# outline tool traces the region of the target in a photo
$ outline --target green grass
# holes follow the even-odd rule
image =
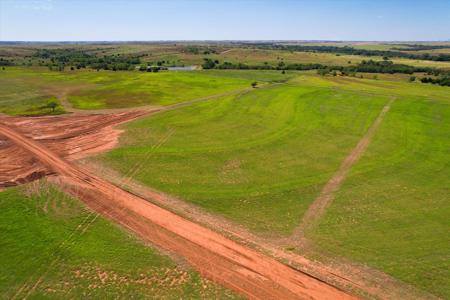
[[[335,200],[318,226],[308,234],[320,247],[333,256],[343,256],[379,269],[406,282],[444,298],[450,298],[450,187],[449,183],[450,173],[450,93],[446,90],[446,97],[419,96],[433,94],[442,90],[434,87],[422,88],[422,93],[417,89],[413,91],[414,95],[400,97],[395,101],[363,158],[353,169],[341,190],[335,196]]]
[[[305,81],[258,89],[243,95],[231,96],[142,119],[126,126],[127,132],[121,141],[121,147],[106,155],[105,160],[122,173],[132,173],[136,179],[150,186],[180,197],[214,212],[222,214],[257,231],[272,234],[287,234],[297,225],[303,213],[324,184],[364,133],[387,101],[389,97],[361,94],[353,91],[337,90],[329,83],[322,85]]]
[[[0,193],[0,229],[2,236],[0,243],[0,292],[2,298],[57,299],[78,299],[87,298],[92,299],[119,298],[124,299],[137,298],[178,299],[182,298],[197,299],[214,299],[236,298],[234,294],[200,277],[198,273],[177,266],[171,259],[158,253],[121,229],[101,217],[97,217],[78,202],[45,183],[35,183],[17,188],[12,188]]]
[[[66,97],[75,108],[84,109],[122,108],[148,105],[167,105],[209,96],[221,94],[250,87],[250,83],[261,78],[260,82],[268,81],[288,77],[274,72],[262,76],[255,72],[240,76],[233,73],[181,72],[165,72],[155,73],[102,71],[98,72],[92,70],[72,71],[68,70],[64,72],[50,71],[43,68],[8,68],[0,72],[0,111],[9,114],[43,114],[49,112],[36,109],[50,97]],[[63,112],[61,107],[57,113]]]
[[[129,72],[100,72],[100,74],[94,73],[83,73],[78,79],[85,80],[98,86],[87,90],[82,90],[72,93],[69,97],[69,101],[77,108],[85,109],[108,108],[119,108],[146,105],[168,105],[211,95],[224,93],[230,91],[249,87],[251,83],[249,79],[243,79],[220,76],[210,76],[201,72],[167,72],[151,73]]]
[[[53,110],[47,107],[46,104],[50,101],[55,101],[59,103],[55,97],[43,90],[36,88],[30,84],[26,84],[23,80],[8,76],[7,77],[8,71],[0,71],[0,113],[3,113],[11,115],[28,115],[33,116],[51,114],[59,114],[64,113],[63,106],[59,105]]]
[[[373,121],[389,98],[397,97],[368,150],[352,170],[329,210],[318,226],[307,233],[307,237],[315,242],[317,250],[332,256],[343,257],[371,266],[419,288],[445,298],[449,298],[450,259],[449,222],[450,213],[448,180],[450,173],[448,152],[450,148],[450,94],[448,88],[385,78],[377,80],[346,77],[321,77],[305,74],[293,78],[287,84],[256,90],[244,95],[229,97],[161,114],[134,122],[126,126],[127,132],[121,140],[121,147],[102,158],[117,170],[129,174],[143,183],[201,206],[210,211],[221,214],[258,232],[277,236],[289,233],[298,223],[305,210]]]

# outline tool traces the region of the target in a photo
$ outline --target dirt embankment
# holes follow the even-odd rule
[[[25,130],[24,134],[14,130],[14,126],[0,125],[0,135],[20,149],[25,149],[29,157],[49,172],[57,174],[59,182],[64,189],[84,201],[90,208],[122,225],[150,242],[184,257],[192,266],[205,276],[254,299],[353,299],[354,297],[330,285],[226,238],[221,235],[155,205],[75,166],[63,158],[72,156],[70,143],[66,143],[67,147],[57,146],[55,140],[64,141],[89,135],[90,130],[86,129],[78,133],[76,128],[58,133],[51,131],[47,134],[42,134],[38,142],[28,137],[31,133]],[[104,126],[97,127],[93,132],[109,126],[107,120]],[[74,151],[79,154],[83,151]],[[85,125],[90,128],[96,127]]]

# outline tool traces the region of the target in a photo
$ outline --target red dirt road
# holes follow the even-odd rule
[[[183,256],[192,266],[205,276],[213,280],[237,291],[253,299],[355,299],[354,297],[330,285],[226,238],[219,234],[148,202],[144,199],[123,190],[114,185],[75,166],[63,159],[61,154],[40,142],[31,139],[8,126],[0,124],[0,134],[20,149],[26,149],[37,164],[41,165],[49,172],[57,174],[61,185],[65,190],[78,197],[94,210],[120,224],[158,246]]]
[[[139,117],[149,113],[149,111],[133,111],[120,113],[81,115],[76,114],[53,117],[1,117],[0,122],[11,128],[16,128],[27,137],[41,142],[49,149],[61,156],[70,160],[77,159],[90,155],[103,152],[112,148],[117,144],[121,131],[113,128],[113,126]],[[0,188],[16,185],[35,180],[51,173],[39,160],[32,156],[24,149],[4,138],[0,135]]]

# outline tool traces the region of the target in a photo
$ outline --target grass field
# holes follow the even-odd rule
[[[97,217],[78,202],[45,183],[36,183],[0,192],[0,229],[2,233],[0,265],[0,292],[2,298],[57,299],[79,299],[83,298],[96,299],[115,298],[132,299],[231,299],[238,298],[234,294],[200,277],[198,273],[178,265],[168,257],[162,255],[105,219]]]
[[[89,90],[83,90],[72,93],[69,97],[69,101],[77,108],[86,109],[109,108],[119,108],[146,105],[167,105],[203,97],[210,95],[223,93],[234,90],[246,88],[250,86],[251,81],[244,79],[240,79],[217,76],[212,77],[200,72],[171,72],[149,73],[136,73],[122,72],[118,73],[106,72],[101,72],[104,74],[85,73],[77,78],[99,86]]]
[[[127,133],[122,139],[122,146],[108,154],[105,159],[121,172],[134,174],[139,181],[197,204],[211,211],[217,212],[260,232],[271,234],[288,234],[298,223],[303,213],[345,156],[356,143],[388,100],[387,96],[366,95],[353,91],[337,90],[328,81],[312,76],[303,76],[299,79],[294,79],[288,84],[258,89],[242,95],[229,97],[180,109],[137,121],[126,126]]]
[[[86,109],[120,108],[133,107],[145,105],[167,105],[212,95],[220,94],[249,87],[254,78],[239,78],[235,76],[221,76],[217,73],[213,76],[200,72],[166,72],[156,73],[97,71],[77,71],[53,72],[43,68],[30,69],[20,68],[8,68],[0,72],[0,112],[11,114],[41,114],[49,112],[37,109],[51,97],[65,97],[75,108]],[[57,112],[63,112],[61,106]]]
[[[317,252],[361,262],[444,298],[450,298],[450,275],[449,204],[450,88],[407,82],[409,75],[363,74],[364,78],[335,76],[319,77],[313,72],[300,72],[218,70],[156,73],[92,71],[51,72],[46,69],[7,68],[0,72],[0,112],[15,115],[64,114],[61,104],[53,112],[44,106],[49,100],[67,99],[75,108],[88,109],[121,108],[149,105],[161,106],[233,91],[242,92],[151,116],[126,125],[119,148],[97,158],[119,171],[145,184],[224,216],[260,234],[272,237],[288,236],[299,223],[303,214],[391,97],[396,99],[364,156],[355,166],[320,223],[306,233]],[[227,298],[233,295],[200,278],[197,273],[183,269],[101,218],[95,220],[83,234],[78,234],[77,225],[91,216],[80,204],[48,186],[34,186],[40,193],[30,193],[30,186],[0,192],[2,243],[0,281],[0,292],[10,298],[24,285],[19,297],[25,297],[30,290],[32,298],[123,297],[138,297],[178,298],[186,294],[194,298]],[[242,59],[262,63],[268,58],[265,53],[248,49],[237,49],[220,55],[231,61]],[[309,53],[322,59],[347,64],[350,57]],[[289,53],[284,62],[300,62],[305,53]],[[43,280],[34,291],[28,282],[36,282],[43,273]],[[252,81],[258,81],[260,88],[244,91]],[[282,59],[272,52],[270,58],[275,63]],[[171,285],[163,278],[172,278],[175,283]],[[434,62],[418,61],[421,65]]]
[[[54,111],[50,108],[46,107],[46,104],[50,101],[58,101],[55,97],[43,90],[33,86],[22,79],[14,76],[9,76],[9,70],[7,71],[0,71],[0,112],[12,115],[29,115],[34,116],[34,115],[57,114],[64,113],[64,108],[60,105],[57,106]]]
[[[416,90],[413,95],[400,97],[396,100],[364,157],[354,168],[344,186],[335,196],[335,200],[320,225],[307,235],[333,256],[344,256],[380,269],[398,278],[444,298],[450,298],[450,242],[449,238],[450,194],[450,152],[450,92],[444,97],[426,97],[434,88],[422,89],[422,95]]]
[[[373,267],[424,290],[445,298],[449,297],[450,244],[448,239],[450,206],[448,201],[450,172],[448,151],[449,146],[450,95],[447,88],[384,78],[378,80],[347,77],[320,77],[306,74],[293,77],[288,83],[192,106],[136,121],[125,127],[127,132],[121,141],[121,147],[101,158],[120,172],[131,174],[143,183],[223,215],[260,233],[272,236],[287,235],[299,222],[303,213],[345,157],[360,139],[388,99],[396,98],[367,152],[352,170],[328,212],[318,226],[307,232],[307,237],[313,240],[318,251],[333,256],[344,257]]]

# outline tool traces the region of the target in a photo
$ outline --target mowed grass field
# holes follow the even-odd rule
[[[345,257],[382,270],[393,276],[446,299],[450,298],[450,137],[450,92],[441,88],[430,87],[406,96],[401,96],[395,101],[363,158],[353,169],[328,211],[317,227],[306,235],[330,255]],[[427,96],[433,89],[445,91],[447,96]]]
[[[54,98],[69,101],[73,107],[80,109],[126,108],[147,105],[162,106],[228,92],[248,88],[254,79],[231,76],[221,76],[217,73],[213,76],[200,72],[163,72],[157,73],[97,71],[90,70],[57,72],[42,68],[29,69],[21,68],[7,68],[0,72],[0,112],[11,114],[49,114],[48,110],[38,109],[50,99]],[[61,113],[64,109],[60,106],[57,112]]]
[[[55,299],[179,299],[232,299],[239,298],[235,294],[201,278],[199,274],[176,263],[167,256],[162,255],[122,229],[85,208],[80,202],[67,196],[52,186],[44,182],[37,182],[16,188],[12,188],[0,193],[0,228],[2,235],[0,246],[1,255],[0,260],[0,292],[2,298]]]
[[[298,223],[303,213],[314,199],[322,187],[371,124],[390,97],[383,95],[370,95],[352,90],[336,89],[327,81],[315,76],[304,75],[285,84],[256,89],[248,92],[194,105],[142,119],[125,126],[127,133],[123,136],[120,147],[107,154],[104,159],[122,173],[133,174],[136,179],[148,185],[201,206],[208,210],[222,214],[261,233],[277,235],[288,235]]]

